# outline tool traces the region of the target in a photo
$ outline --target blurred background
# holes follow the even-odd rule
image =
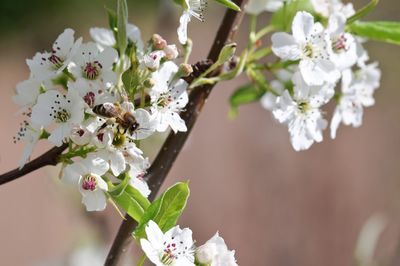
[[[227,100],[233,90],[246,81],[242,79],[221,84],[214,90],[184,149],[178,158],[164,186],[168,186],[179,180],[190,179],[191,195],[187,208],[179,223],[184,227],[191,227],[198,244],[203,243],[218,230],[231,249],[235,249],[239,265],[308,266],[354,266],[353,254],[360,231],[369,217],[378,213],[386,217],[387,224],[379,240],[375,258],[383,265],[391,260],[395,254],[400,255],[400,74],[400,47],[371,42],[366,45],[372,60],[378,60],[383,73],[381,88],[376,92],[376,105],[365,110],[363,127],[356,129],[341,126],[337,138],[333,142],[326,133],[324,143],[313,145],[309,151],[297,153],[292,149],[286,127],[275,122],[270,113],[255,104],[241,108],[238,118],[232,121],[227,118],[229,108]],[[86,213],[79,192],[62,184],[57,177],[57,167],[47,167],[13,182],[0,187],[0,265],[9,266],[98,265],[102,263],[121,222],[121,218],[110,205],[103,213]],[[16,83],[29,77],[25,59],[33,56],[36,51],[49,50],[53,41],[68,26],[87,41],[90,26],[108,26],[103,6],[114,7],[116,1],[96,0],[85,1],[75,0],[0,0],[0,108],[1,124],[0,173],[16,167],[23,148],[22,144],[12,144],[12,138],[18,130],[21,118],[16,115],[18,108],[11,100]],[[168,1],[143,0],[127,0],[130,7],[129,21],[141,27],[143,39],[150,39],[152,32],[159,32],[169,43],[177,43],[176,31],[180,11]],[[205,24],[195,21],[189,25],[189,35],[195,43],[192,62],[205,58],[224,10],[210,0]],[[400,20],[400,1],[381,1],[378,7],[367,19]],[[49,145],[42,143],[35,150],[35,156],[48,149]],[[367,1],[354,1],[356,9],[363,6]],[[138,251],[132,248],[132,261],[136,261]],[[244,42],[246,35],[241,33],[239,42]],[[247,23],[245,19],[242,27],[246,33]]]

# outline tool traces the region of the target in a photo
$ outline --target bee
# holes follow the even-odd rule
[[[105,128],[108,124],[116,122],[118,124],[117,128],[120,133],[122,128],[123,135],[127,132],[131,135],[139,128],[139,124],[136,120],[132,113],[123,109],[117,102],[116,104],[107,102],[106,103],[100,104],[93,107],[93,112],[98,115],[108,119],[100,128],[99,130]]]

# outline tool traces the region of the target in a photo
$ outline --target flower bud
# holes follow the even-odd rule
[[[155,83],[154,79],[150,78],[146,79],[143,83],[144,87],[147,88],[152,88],[155,84]]]
[[[165,52],[164,51],[156,50],[158,51],[154,51],[147,55],[145,55],[143,61],[146,67],[152,70],[156,70],[159,68],[161,59],[165,56]]]
[[[180,64],[178,73],[179,73],[181,77],[188,77],[192,72],[193,74],[193,69],[191,65],[186,63],[181,63],[183,64]]]
[[[167,45],[167,44],[166,40],[162,38],[159,34],[154,34],[152,37],[152,39],[153,45],[155,49],[160,50],[164,49]]]
[[[236,51],[237,44],[235,43],[231,43],[226,45],[225,45],[222,49],[219,55],[217,62],[218,63],[221,65],[226,62],[230,60],[234,55]]]
[[[166,45],[168,46],[164,47],[164,51],[167,59],[170,60],[176,59],[178,56],[179,55],[176,45]]]

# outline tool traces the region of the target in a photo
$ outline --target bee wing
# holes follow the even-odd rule
[[[97,105],[93,108],[93,112],[104,117],[111,118],[120,116],[121,111],[120,108],[119,108],[112,103],[107,102],[99,105]]]

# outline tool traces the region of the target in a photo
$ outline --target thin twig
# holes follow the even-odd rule
[[[21,177],[42,167],[50,165],[57,165],[59,158],[62,153],[68,146],[68,144],[64,144],[59,147],[55,147],[46,152],[40,156],[33,160],[28,163],[21,169],[17,168],[4,174],[0,175],[0,185],[4,184],[17,179]]]
[[[185,111],[181,115],[185,122],[187,127],[187,132],[180,132],[176,134],[170,133],[145,177],[152,191],[150,196],[150,200],[154,199],[183,146],[195,123],[203,107],[206,100],[211,92],[213,85],[194,88],[189,97],[189,102]],[[122,255],[127,252],[129,245],[133,240],[131,234],[137,224],[130,216],[126,215],[126,220],[123,221],[115,238],[105,263],[105,266],[117,266],[121,261]],[[238,28],[241,21],[240,17],[237,12],[231,10],[227,10],[218,31],[208,56],[212,61],[216,61],[221,50],[227,41],[230,41],[230,38],[233,37]],[[233,2],[242,7],[246,0],[236,0]]]

